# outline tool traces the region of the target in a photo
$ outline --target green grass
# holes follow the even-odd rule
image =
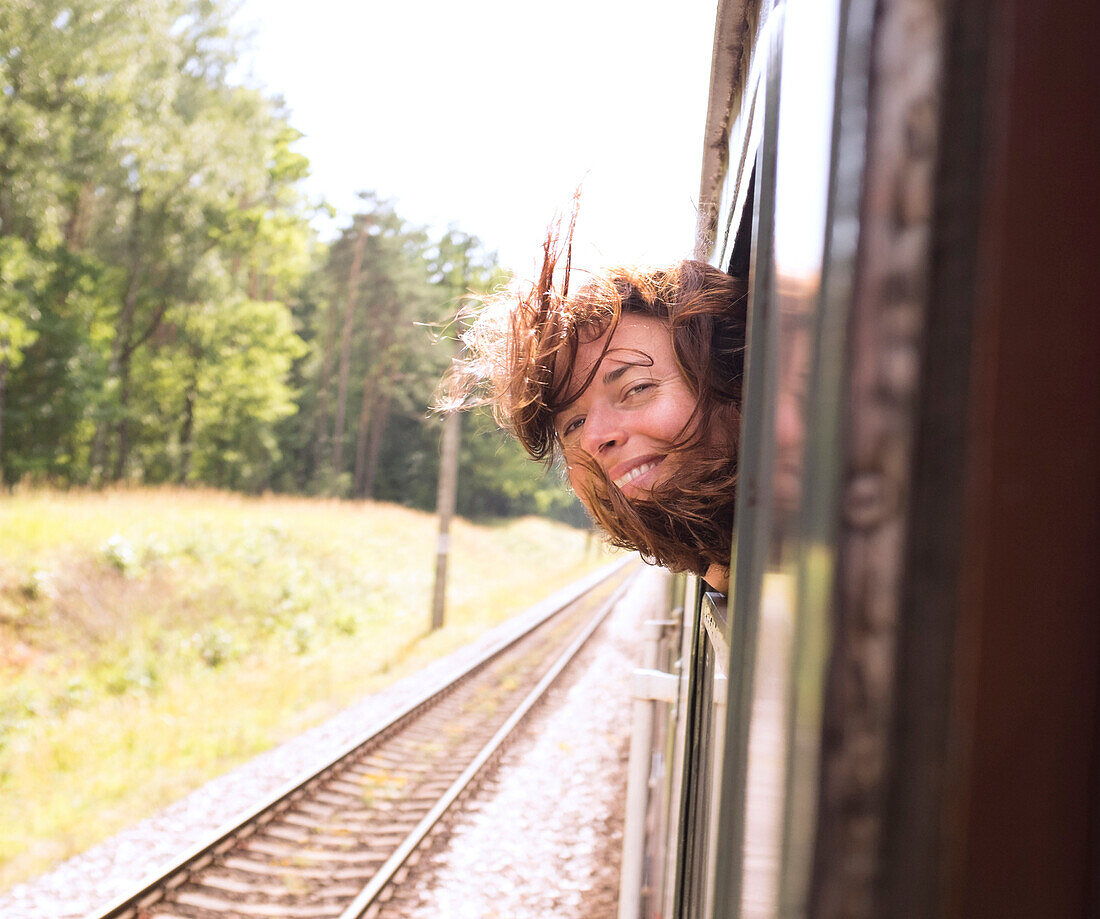
[[[491,526],[454,521],[446,628],[428,635],[436,527],[433,516],[389,505],[286,498],[251,499],[207,490],[122,490],[103,493],[26,492],[0,498],[0,827],[0,890],[31,876],[139,819],[227,769],[322,720],[355,699],[418,669],[608,559],[583,532],[533,517]]]

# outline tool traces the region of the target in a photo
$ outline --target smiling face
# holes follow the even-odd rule
[[[585,463],[595,463],[628,499],[646,495],[653,487],[670,479],[679,460],[674,448],[682,443],[698,402],[676,362],[670,330],[662,320],[642,315],[624,314],[608,343],[606,333],[593,341],[578,345],[571,376],[579,385],[591,377],[591,384],[574,400],[555,414],[554,426],[563,450],[571,485],[583,498],[590,473]]]
[[[550,235],[545,245],[543,265],[537,283],[517,285],[492,296],[464,336],[467,357],[454,366],[447,388],[447,408],[484,402],[492,405],[497,420],[517,437],[533,460],[564,459],[572,486],[609,542],[674,570],[699,573],[728,568],[738,479],[738,451],[747,311],[747,284],[703,262],[687,260],[668,267],[641,268],[621,267],[588,274],[582,286],[569,288],[568,241]],[[557,271],[559,258],[567,260],[564,272]],[[599,334],[614,325],[613,335]]]

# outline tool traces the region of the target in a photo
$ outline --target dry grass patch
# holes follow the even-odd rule
[[[205,490],[123,490],[99,494],[33,492],[0,498],[0,825],[13,829],[0,837],[0,889],[34,874],[139,819],[228,768],[327,717],[352,700],[453,649],[608,559],[584,532],[543,520],[527,519],[487,526],[455,521],[446,628],[427,638],[436,520],[430,515],[390,505],[271,497],[255,499]]]

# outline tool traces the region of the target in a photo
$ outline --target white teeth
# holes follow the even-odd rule
[[[651,461],[634,468],[623,476],[615,480],[614,484],[620,488],[652,469],[658,464],[658,461]]]

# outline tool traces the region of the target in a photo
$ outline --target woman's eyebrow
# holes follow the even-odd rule
[[[607,384],[612,383],[618,379],[628,370],[635,367],[643,367],[652,366],[652,361],[647,362],[642,360],[637,361],[631,361],[623,362],[621,366],[605,374],[602,378],[602,383]]]

